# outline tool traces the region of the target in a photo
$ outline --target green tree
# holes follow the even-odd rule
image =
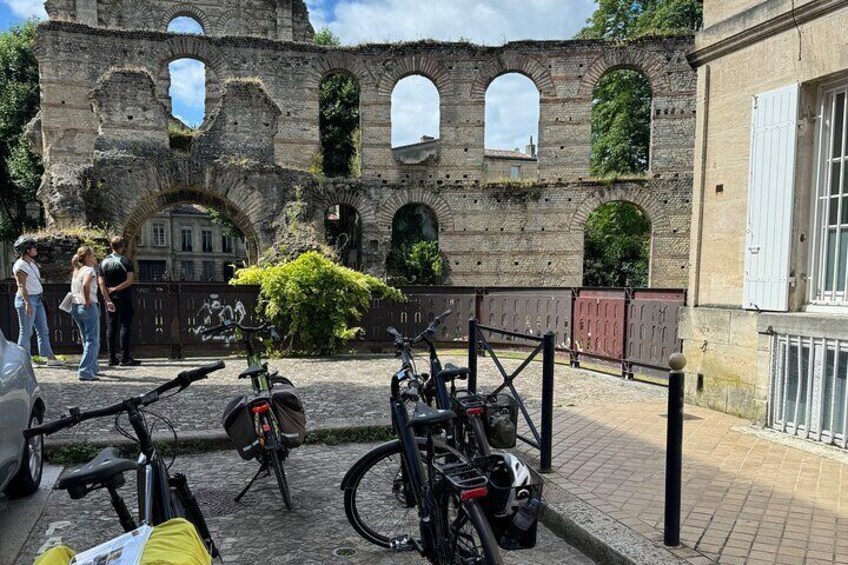
[[[590,215],[585,226],[584,267],[583,285],[601,287],[643,287],[648,285],[648,268],[650,256],[650,247],[651,227],[650,222],[636,206],[625,202],[610,202],[599,207]]]
[[[0,207],[0,240],[13,240],[21,233],[38,227],[40,220],[28,218],[26,204],[36,201],[36,194],[43,172],[40,158],[32,152],[24,133],[25,126],[39,112],[39,80],[38,65],[32,49],[35,33],[35,23],[28,22],[0,34]]]
[[[321,159],[323,173],[329,177],[346,177],[358,174],[360,106],[360,88],[357,80],[351,75],[340,73],[334,73],[323,80],[320,86],[320,136],[322,152]],[[331,46],[340,46],[340,40],[326,27],[315,34],[315,42],[320,45]]]

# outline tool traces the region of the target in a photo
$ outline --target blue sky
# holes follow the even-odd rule
[[[326,25],[347,44],[424,39],[465,40],[488,45],[498,45],[508,41],[527,39],[566,39],[572,37],[584,24],[595,8],[593,0],[307,0],[313,26],[318,29]],[[529,80],[519,75],[506,75],[495,82],[487,93],[486,121],[486,147],[503,149],[523,148],[531,135],[538,138],[538,92]],[[411,77],[398,86],[393,95],[393,145],[412,143],[424,135],[434,135],[438,130],[438,93],[422,77]],[[173,113],[191,125],[200,125],[204,116],[204,92],[205,71],[200,63],[182,59],[171,64]],[[45,18],[42,0],[0,0],[0,31],[29,17]],[[183,22],[175,22],[175,31],[192,32]]]

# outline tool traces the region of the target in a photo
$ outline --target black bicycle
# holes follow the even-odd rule
[[[241,457],[246,460],[257,459],[261,465],[255,475],[235,498],[236,503],[241,500],[261,475],[269,476],[272,469],[286,509],[292,510],[292,501],[283,463],[290,455],[290,448],[300,446],[305,434],[305,419],[302,406],[294,392],[294,385],[276,372],[271,372],[253,345],[253,336],[266,335],[273,341],[279,341],[280,337],[275,327],[267,323],[254,327],[246,326],[234,321],[226,321],[221,325],[202,331],[203,336],[210,336],[240,332],[247,354],[248,368],[239,375],[239,379],[251,379],[252,394],[234,399],[226,408],[223,419],[224,427]]]
[[[193,524],[212,556],[217,558],[218,552],[198,503],[183,474],[169,474],[170,465],[166,463],[156,448],[146,416],[164,421],[173,431],[173,426],[164,417],[145,410],[149,405],[178,393],[192,384],[225,367],[223,360],[218,362],[180,373],[176,378],[141,396],[132,397],[107,407],[84,412],[72,407],[67,414],[56,420],[25,430],[24,435],[27,439],[40,435],[49,435],[91,419],[115,416],[117,430],[137,443],[140,453],[138,461],[122,458],[116,448],[106,448],[93,460],[78,468],[65,470],[59,478],[56,490],[66,490],[72,499],[81,499],[96,490],[106,489],[124,532],[133,531],[141,525],[157,526],[174,518],[184,518]],[[128,471],[137,471],[138,524],[132,516],[118,490],[125,482],[124,474]],[[119,421],[125,413],[135,436],[122,428]],[[172,395],[162,396],[175,389]]]
[[[459,452],[435,438],[451,426],[457,415],[452,411],[433,408],[422,401],[423,378],[414,372],[412,359],[404,345],[405,339],[393,328],[389,328],[403,362],[400,370],[392,377],[390,402],[393,426],[398,439],[375,448],[351,467],[342,483],[346,515],[354,529],[370,542],[397,551],[417,551],[433,564],[499,564],[503,562],[492,531],[479,501],[488,495],[488,480]]]

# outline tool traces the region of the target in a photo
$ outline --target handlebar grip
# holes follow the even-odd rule
[[[61,417],[60,419],[51,421],[31,428],[25,429],[23,432],[23,436],[26,440],[39,435],[50,435],[64,428],[74,425],[74,420],[67,417]]]
[[[392,326],[391,326],[386,329],[387,333],[397,340],[402,339],[402,337],[398,330]]]
[[[225,368],[225,364],[223,360],[219,360],[219,361],[186,371],[179,373],[178,378],[184,387],[192,383],[205,378],[211,373]]]

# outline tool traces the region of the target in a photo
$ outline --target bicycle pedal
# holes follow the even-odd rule
[[[407,552],[419,550],[419,544],[414,539],[407,535],[394,538],[389,541],[389,549],[394,552]]]

